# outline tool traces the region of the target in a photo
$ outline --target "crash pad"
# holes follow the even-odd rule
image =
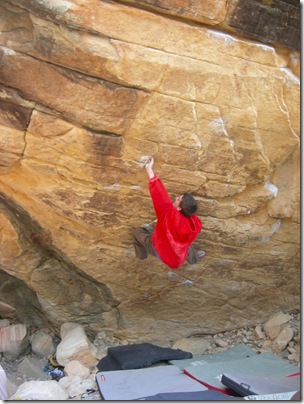
[[[246,345],[242,343],[232,348],[210,355],[205,354],[193,356],[194,357],[189,359],[175,360],[170,360],[169,363],[178,366],[182,369],[184,369],[189,366],[195,366],[214,363],[242,359],[256,355],[258,354]]]
[[[255,400],[264,401],[268,400],[273,401],[279,401],[279,400],[283,401],[287,401],[291,400],[296,401],[301,401],[301,395],[300,391],[296,391],[294,392],[288,392],[271,394],[259,395],[252,395],[246,396],[242,399],[247,400]]]
[[[97,372],[96,376],[96,380],[101,397],[105,400],[135,400],[144,397],[167,392],[185,392],[206,391],[207,388],[192,378],[183,373],[181,369],[173,365],[165,365],[163,366],[155,366],[141,369],[121,370]]]
[[[286,376],[298,372],[298,368],[287,361],[276,356],[270,352],[254,355],[250,357],[232,361],[214,363],[195,366],[190,366],[184,369],[184,372],[198,381],[199,381],[207,387],[227,394],[227,388],[222,384],[221,380],[222,374],[229,373],[233,374],[234,373],[242,374],[248,376],[255,376],[272,378],[272,379]]]
[[[99,371],[121,370],[132,369],[137,369],[146,367],[161,361],[167,361],[175,359],[185,359],[192,358],[192,354],[189,352],[183,351],[179,349],[165,348],[149,343],[141,343],[137,344],[131,344],[113,347],[109,347],[107,351],[107,356],[101,359],[97,365]]]
[[[235,401],[244,400],[244,398],[242,397],[229,396],[213,390],[205,390],[207,391],[189,392],[161,393],[154,395],[141,398],[137,400],[156,401],[186,401],[184,402],[193,401],[222,401],[231,400]]]
[[[221,379],[222,384],[232,390],[240,396],[269,394],[287,392],[291,392],[300,390],[301,382],[299,373],[290,377],[270,378],[266,377],[254,376],[250,376],[242,374],[238,374],[224,373]]]

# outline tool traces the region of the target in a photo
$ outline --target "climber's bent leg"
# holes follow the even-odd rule
[[[136,228],[134,229],[133,230],[133,243],[135,251],[136,257],[142,260],[146,259],[148,256],[148,254],[156,256],[152,243],[152,236],[153,232],[148,229],[144,228]]]

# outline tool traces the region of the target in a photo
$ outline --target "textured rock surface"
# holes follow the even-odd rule
[[[300,264],[300,139],[299,40],[299,5],[295,2],[278,2],[198,1],[139,1],[109,2],[97,0],[3,0],[0,5],[0,251],[0,309],[30,324],[59,328],[64,321],[84,324],[88,332],[107,331],[121,338],[166,341],[197,334],[219,332],[262,322],[279,309],[285,312],[300,307]],[[154,155],[156,172],[160,175],[172,195],[190,191],[199,199],[199,215],[204,223],[204,228],[196,243],[207,251],[206,257],[195,267],[185,266],[174,273],[153,257],[143,262],[135,261],[130,229],[153,220],[154,215],[148,192],[143,156]],[[254,27],[243,19],[245,2],[258,16]],[[269,33],[261,23],[267,14],[276,17]]]

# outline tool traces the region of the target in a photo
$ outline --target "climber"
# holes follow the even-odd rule
[[[197,202],[189,193],[176,197],[173,203],[162,182],[153,171],[154,158],[150,157],[145,166],[148,175],[149,189],[154,208],[156,215],[156,225],[145,224],[143,227],[133,229],[133,241],[136,257],[142,260],[146,259],[149,254],[157,257],[168,266],[173,269],[177,269],[183,265],[186,261],[192,265],[197,263],[199,259],[205,255],[205,251],[196,251],[191,244],[196,239],[202,228],[202,222],[195,213],[197,209]]]

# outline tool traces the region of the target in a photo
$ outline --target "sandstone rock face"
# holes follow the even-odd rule
[[[100,0],[3,0],[0,5],[0,280],[0,307],[17,315],[27,324],[59,328],[65,322],[81,323],[89,333],[105,331],[119,338],[165,342],[198,334],[217,332],[262,323],[273,313],[298,308],[300,303],[300,142],[299,21],[300,9],[296,2],[182,1],[137,1],[111,2]],[[195,245],[207,251],[207,255],[194,268],[187,265],[173,272],[152,256],[142,262],[135,259],[132,244],[131,229],[155,219],[142,160],[148,155],[155,155],[155,169],[173,196],[189,190],[198,200],[200,217],[205,225]],[[249,8],[257,16],[249,26],[243,18]],[[264,30],[267,15],[273,17],[270,31]]]

